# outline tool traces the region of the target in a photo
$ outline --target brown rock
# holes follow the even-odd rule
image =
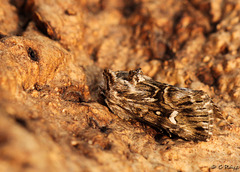
[[[219,170],[226,165],[236,169],[240,160],[239,154],[240,90],[240,65],[239,58],[240,42],[239,21],[240,3],[231,0],[203,1],[196,0],[182,1],[177,0],[161,1],[136,1],[96,0],[84,1],[68,0],[64,1],[56,0],[5,1],[1,0],[0,6],[0,171],[133,171],[210,171],[214,169]],[[102,72],[105,67],[114,70],[124,70],[135,69],[141,67],[145,74],[159,81],[178,86],[204,90],[209,94],[222,113],[221,117],[215,119],[213,137],[207,142],[188,142],[176,137],[172,138],[144,124],[134,121],[123,121],[110,112],[99,92],[99,86],[103,84]],[[225,124],[231,122],[231,127]]]
[[[18,16],[16,7],[12,5],[7,1],[3,0],[1,0],[0,3],[1,8],[0,9],[0,38],[5,36],[8,35],[12,35],[16,34],[19,30],[18,24],[19,20],[19,16]]]

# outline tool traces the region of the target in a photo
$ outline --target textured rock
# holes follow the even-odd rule
[[[0,7],[0,38],[7,35],[13,35],[17,33],[18,33],[19,27],[18,28],[19,17],[17,13],[17,10],[15,6],[10,4],[8,1],[2,0],[0,2],[1,9]]]
[[[102,0],[79,1],[75,0],[53,0],[5,1],[1,0],[0,5],[0,59],[0,171],[215,171],[211,168],[220,169],[226,165],[236,168],[239,164],[239,144],[240,132],[239,128],[240,100],[240,27],[240,2],[231,0],[203,1],[196,0],[182,1],[177,0],[161,1],[134,0],[130,1]],[[211,96],[227,121],[231,123],[231,127],[226,127],[226,121],[215,119],[213,137],[207,142],[187,142],[179,138],[171,138],[148,126],[135,121],[129,122],[123,121],[110,112],[99,93],[99,87],[102,83],[102,69],[107,68],[114,70],[124,70],[135,69],[141,67],[144,73],[156,80],[178,86],[204,90]]]

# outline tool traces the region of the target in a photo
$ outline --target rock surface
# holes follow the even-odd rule
[[[240,130],[239,126],[240,100],[240,2],[231,0],[202,1],[196,0],[181,1],[177,0],[161,1],[137,0],[122,1],[112,0],[94,0],[86,1],[68,0],[64,1],[58,0],[14,0],[10,1],[0,0],[0,171],[99,171],[215,171],[223,169],[239,168],[240,156]],[[111,113],[99,94],[99,85],[103,83],[102,72],[105,67],[114,70],[127,70],[142,68],[143,72],[156,80],[181,87],[185,87],[202,90],[208,93],[220,110],[226,121],[215,120],[213,137],[207,142],[188,142],[178,138],[170,138],[162,134],[146,125],[134,121],[130,122],[123,121]]]

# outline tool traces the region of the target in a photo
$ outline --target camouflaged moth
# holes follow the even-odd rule
[[[166,131],[171,135],[171,133],[187,140],[202,141],[206,141],[212,136],[213,122],[213,116],[216,110],[216,107],[209,96],[204,92],[200,90],[193,90],[185,88],[181,88],[155,81],[149,77],[142,74],[141,69],[128,71],[117,71],[115,72],[107,69],[103,72],[105,83],[105,88],[103,88],[103,93],[106,103],[113,113],[126,120],[134,119]]]

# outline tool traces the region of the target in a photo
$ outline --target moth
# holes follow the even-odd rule
[[[217,108],[213,103],[210,97],[202,90],[193,90],[186,88],[181,88],[171,85],[155,81],[142,73],[141,69],[126,71],[113,71],[109,69],[105,69],[103,73],[104,79],[104,84],[103,93],[106,103],[112,112],[117,115],[122,119],[127,120],[135,120],[146,123],[161,130],[165,130],[170,136],[173,134],[186,140],[203,141],[207,141],[211,137],[213,128],[213,117],[217,110]]]

